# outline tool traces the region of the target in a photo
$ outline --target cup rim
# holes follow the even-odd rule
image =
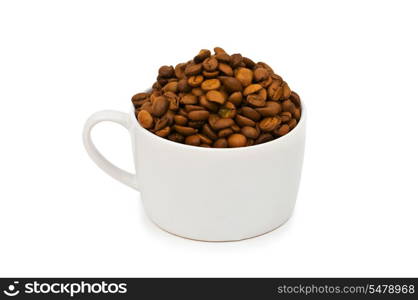
[[[302,124],[305,123],[306,115],[306,106],[301,99],[301,117],[299,121],[295,127],[290,132],[283,136],[272,140],[268,142],[260,144],[250,146],[231,148],[212,148],[202,147],[184,144],[175,142],[158,136],[144,128],[140,125],[135,115],[135,108],[132,104],[130,111],[131,120],[134,124],[135,128],[141,131],[145,134],[149,136],[157,142],[167,143],[168,146],[176,147],[180,149],[184,149],[186,151],[194,150],[198,151],[215,152],[250,151],[256,151],[263,148],[270,147],[274,146],[275,144],[284,143],[294,135],[301,130]]]

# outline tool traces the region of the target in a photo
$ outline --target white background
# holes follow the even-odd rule
[[[211,1],[1,1],[0,9],[0,276],[418,276],[418,127],[417,122],[418,100],[418,5],[413,1]],[[137,193],[107,176],[91,162],[84,150],[81,139],[82,125],[91,113],[103,109],[128,110],[131,95],[152,85],[159,65],[182,62],[192,58],[200,49],[221,46],[230,53],[239,52],[251,58],[268,62],[301,96],[308,108],[308,133],[305,161],[299,196],[293,218],[281,228],[265,236],[236,243],[202,243],[174,237],[156,228],[145,216]],[[96,144],[111,161],[128,170],[133,169],[128,133],[120,126],[104,123],[93,131]]]

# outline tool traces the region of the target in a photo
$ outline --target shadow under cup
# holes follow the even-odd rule
[[[129,114],[115,111],[103,111],[93,114],[86,122],[83,134],[83,141],[88,154],[99,167],[115,179],[139,191],[147,214],[153,222],[166,231],[185,238],[207,241],[232,241],[250,238],[269,232],[283,224],[291,215],[295,204],[300,180],[304,152],[306,119],[306,109],[302,102],[302,116],[296,127],[284,136],[266,143],[247,147],[218,149],[192,146],[174,142],[157,136],[140,126],[135,116],[133,106]],[[101,155],[93,143],[91,137],[91,128],[103,121],[112,121],[125,127],[130,133],[136,174],[132,174],[116,167]]]

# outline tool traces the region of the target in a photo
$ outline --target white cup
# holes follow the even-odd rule
[[[135,117],[133,107],[129,114],[115,111],[103,111],[93,114],[86,122],[83,134],[84,145],[91,159],[103,170],[117,180],[139,191],[147,214],[152,221],[167,232],[186,238],[207,241],[234,241],[250,238],[272,231],[288,220],[292,213],[296,200],[300,179],[304,153],[306,118],[306,109],[302,105],[302,116],[296,127],[284,136],[266,143],[247,147],[218,149],[190,146],[174,142],[161,138],[141,127]],[[130,132],[136,173],[132,174],[115,166],[103,157],[91,141],[91,130],[98,122],[111,121],[122,125]]]

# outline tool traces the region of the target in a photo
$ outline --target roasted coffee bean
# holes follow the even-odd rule
[[[145,110],[141,110],[138,114],[137,118],[142,127],[146,128],[147,129],[151,128],[153,125],[153,118],[149,112]]]
[[[291,119],[288,123],[289,129],[291,130],[296,127],[297,123],[297,120],[295,119]]]
[[[274,137],[269,133],[265,133],[263,134],[262,134],[256,139],[254,144],[259,144],[268,142],[274,139]]]
[[[217,139],[217,135],[216,134],[211,128],[209,125],[210,124],[204,124],[202,128],[202,133],[208,137],[213,140]]]
[[[185,75],[188,76],[198,75],[202,70],[202,64],[190,64],[192,65],[188,65],[185,69]]]
[[[280,115],[280,117],[283,123],[289,122],[291,120],[292,116],[293,115],[289,112],[282,112]]]
[[[184,94],[180,99],[180,103],[185,105],[192,104],[196,104],[198,103],[198,99],[195,95],[188,93],[190,94]]]
[[[179,133],[184,136],[187,136],[192,135],[198,132],[198,130],[194,128],[190,127],[183,126],[179,125],[174,125],[173,128]]]
[[[230,135],[227,140],[229,147],[242,147],[246,146],[247,142],[247,138],[242,134],[238,134],[237,133]]]
[[[181,79],[185,77],[185,70],[186,64],[184,63],[179,63],[181,64],[177,64],[175,68],[175,76],[179,79]]]
[[[220,118],[212,125],[214,126],[211,126],[214,130],[218,130],[232,126],[234,123],[233,119],[227,118]]]
[[[211,54],[210,50],[205,49],[201,49],[203,50],[200,50],[199,54],[194,57],[194,61],[195,63],[199,63],[203,61],[207,58],[211,56]]]
[[[200,144],[200,147],[211,148],[211,146],[207,144]]]
[[[207,144],[209,145],[213,143],[213,141],[208,137],[203,134],[198,134],[200,138],[201,143]]]
[[[223,77],[222,80],[222,82],[226,89],[230,92],[242,91],[242,85],[240,81],[234,77]]]
[[[167,110],[169,106],[169,103],[166,97],[164,96],[158,96],[155,100],[152,105],[152,114],[157,117],[161,116],[166,113]]]
[[[206,58],[203,63],[203,67],[205,71],[213,72],[214,71],[218,68],[218,60],[214,57],[208,57],[210,58]]]
[[[218,132],[218,137],[220,138],[224,138],[229,136],[230,135],[234,133],[234,131],[230,128],[226,128],[221,130]]]
[[[155,134],[160,137],[165,137],[169,135],[170,131],[170,127],[168,126],[163,129],[156,131]]]
[[[188,120],[188,118],[184,116],[180,115],[176,115],[175,114],[174,119],[175,124],[184,126],[185,125],[187,124]]]
[[[267,117],[262,120],[261,121],[259,124],[260,129],[265,132],[269,132],[273,131],[280,125],[281,121],[281,119],[276,117]]]
[[[214,89],[219,89],[221,85],[221,81],[220,83],[219,79],[208,79],[204,81],[203,81],[201,85],[201,89],[205,91],[216,90]]]
[[[241,112],[245,117],[249,118],[254,121],[259,121],[261,119],[261,115],[254,109],[250,107],[246,106],[245,106],[241,108]]]
[[[230,93],[228,100],[229,101],[235,105],[236,107],[240,105],[242,101],[243,97],[241,92],[235,92],[231,94]]]
[[[257,82],[266,80],[270,75],[268,71],[264,68],[261,67],[254,70],[254,80]]]
[[[289,125],[285,124],[282,125],[277,129],[275,133],[279,136],[282,136],[286,134],[290,131],[290,129]]]
[[[191,135],[186,137],[185,139],[185,143],[189,145],[198,146],[200,145],[200,136],[197,134],[193,135]]]
[[[282,86],[283,91],[282,98],[283,99],[288,99],[290,97],[291,93],[291,91],[287,83],[285,81]]]
[[[264,62],[255,62],[239,53],[230,55],[222,48],[216,47],[213,55],[208,49],[202,49],[192,60],[172,66],[162,66],[158,71],[157,79],[150,92],[136,94],[131,98],[139,124],[156,135],[175,142],[196,146],[220,148],[249,146],[266,142],[279,138],[296,127],[301,117],[301,104],[299,95],[290,89],[287,83]]]
[[[249,118],[246,117],[238,114],[235,118],[235,120],[239,126],[243,127],[245,126],[249,126],[253,127],[257,124],[254,121]]]
[[[256,128],[248,126],[245,126],[241,128],[241,130],[242,134],[246,136],[248,138],[252,139],[256,139],[259,135],[259,133]]]
[[[206,93],[206,97],[208,101],[220,104],[223,104],[225,101],[226,100],[224,94],[223,95],[220,91],[214,90],[212,90]]]
[[[199,87],[203,81],[204,79],[205,78],[201,75],[196,75],[189,77],[189,78],[187,82],[189,86],[194,87]]]
[[[190,120],[197,121],[207,120],[209,117],[210,113],[208,111],[204,110],[195,110],[188,113],[188,117]]]
[[[204,92],[200,87],[196,87],[192,89],[191,93],[196,96],[199,97],[205,94],[205,90]]]
[[[184,136],[183,136],[180,134],[176,132],[175,133],[171,133],[168,137],[168,139],[175,142],[182,143],[184,142]]]
[[[234,74],[233,70],[228,64],[224,63],[220,63],[218,69],[227,76],[233,76]]]
[[[266,117],[272,117],[280,113],[281,111],[281,104],[275,101],[268,101],[265,103],[265,107],[255,108],[255,109],[261,116]]]
[[[253,79],[253,71],[247,68],[245,68],[241,67],[243,68],[238,68],[236,71],[235,76],[241,83],[244,87],[246,87],[251,84],[251,83]]]
[[[216,140],[213,145],[214,148],[226,148],[228,147],[228,143],[226,139],[224,138],[219,138],[221,139]]]
[[[268,88],[268,95],[271,100],[277,101],[282,97],[283,91],[283,90],[279,81],[275,80],[274,80]]]
[[[161,66],[159,70],[159,76],[166,78],[172,77],[174,74],[174,68],[171,66]]]

